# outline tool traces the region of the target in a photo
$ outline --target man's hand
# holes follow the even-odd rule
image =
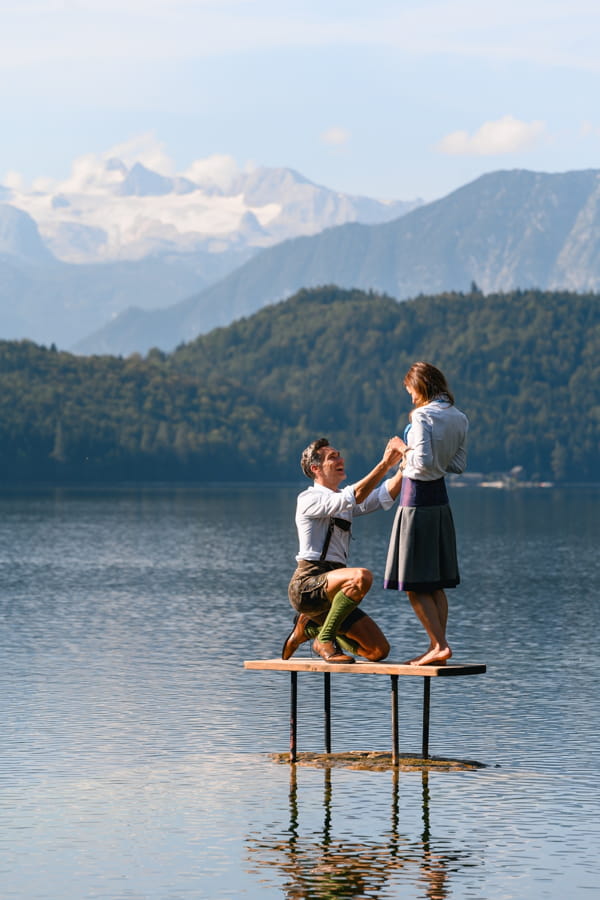
[[[388,469],[397,464],[407,449],[407,444],[397,435],[389,439],[389,440],[384,451],[382,461],[386,464]]]
[[[370,473],[354,485],[354,492],[356,503],[362,503],[373,489],[375,488],[383,476],[400,460],[407,445],[397,436],[393,436],[388,442],[386,446],[381,460]]]

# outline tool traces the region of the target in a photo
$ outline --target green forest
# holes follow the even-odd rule
[[[580,483],[597,481],[600,443],[600,295],[528,290],[485,296],[473,285],[471,292],[423,296],[401,303],[389,297],[331,286],[305,291],[166,353],[154,348],[145,357],[79,356],[25,341],[0,341],[0,476],[3,483],[114,481],[286,481],[302,479],[298,461],[303,447],[317,436],[326,436],[345,454],[350,480],[376,461],[389,435],[404,429],[411,403],[401,381],[414,360],[428,360],[444,370],[459,406],[470,418],[468,469],[490,475],[521,466],[529,479]]]

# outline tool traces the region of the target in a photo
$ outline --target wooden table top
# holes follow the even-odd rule
[[[273,671],[338,673],[351,674],[375,674],[432,677],[444,677],[483,674],[488,670],[485,664],[466,664],[448,663],[444,665],[413,666],[403,663],[385,661],[377,663],[358,659],[353,663],[335,664],[326,662],[320,658],[297,657],[286,660],[279,658],[270,659],[244,660],[244,668],[251,670]]]

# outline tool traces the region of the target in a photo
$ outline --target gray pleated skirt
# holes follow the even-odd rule
[[[436,505],[399,506],[395,518],[389,544],[384,579],[384,588],[429,593],[437,589],[455,588],[460,582],[457,555],[454,523],[449,503]]]

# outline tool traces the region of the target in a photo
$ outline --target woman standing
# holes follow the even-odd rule
[[[404,437],[406,443],[404,473],[399,504],[391,535],[386,565],[384,588],[406,591],[414,611],[429,637],[430,643],[426,652],[408,662],[412,665],[444,664],[453,654],[446,638],[448,604],[445,589],[457,587],[460,580],[457,560],[455,531],[445,483],[445,473],[462,473],[466,464],[466,438],[468,427],[467,417],[454,405],[454,398],[441,371],[429,363],[416,361],[411,367],[403,380],[414,406]]]

